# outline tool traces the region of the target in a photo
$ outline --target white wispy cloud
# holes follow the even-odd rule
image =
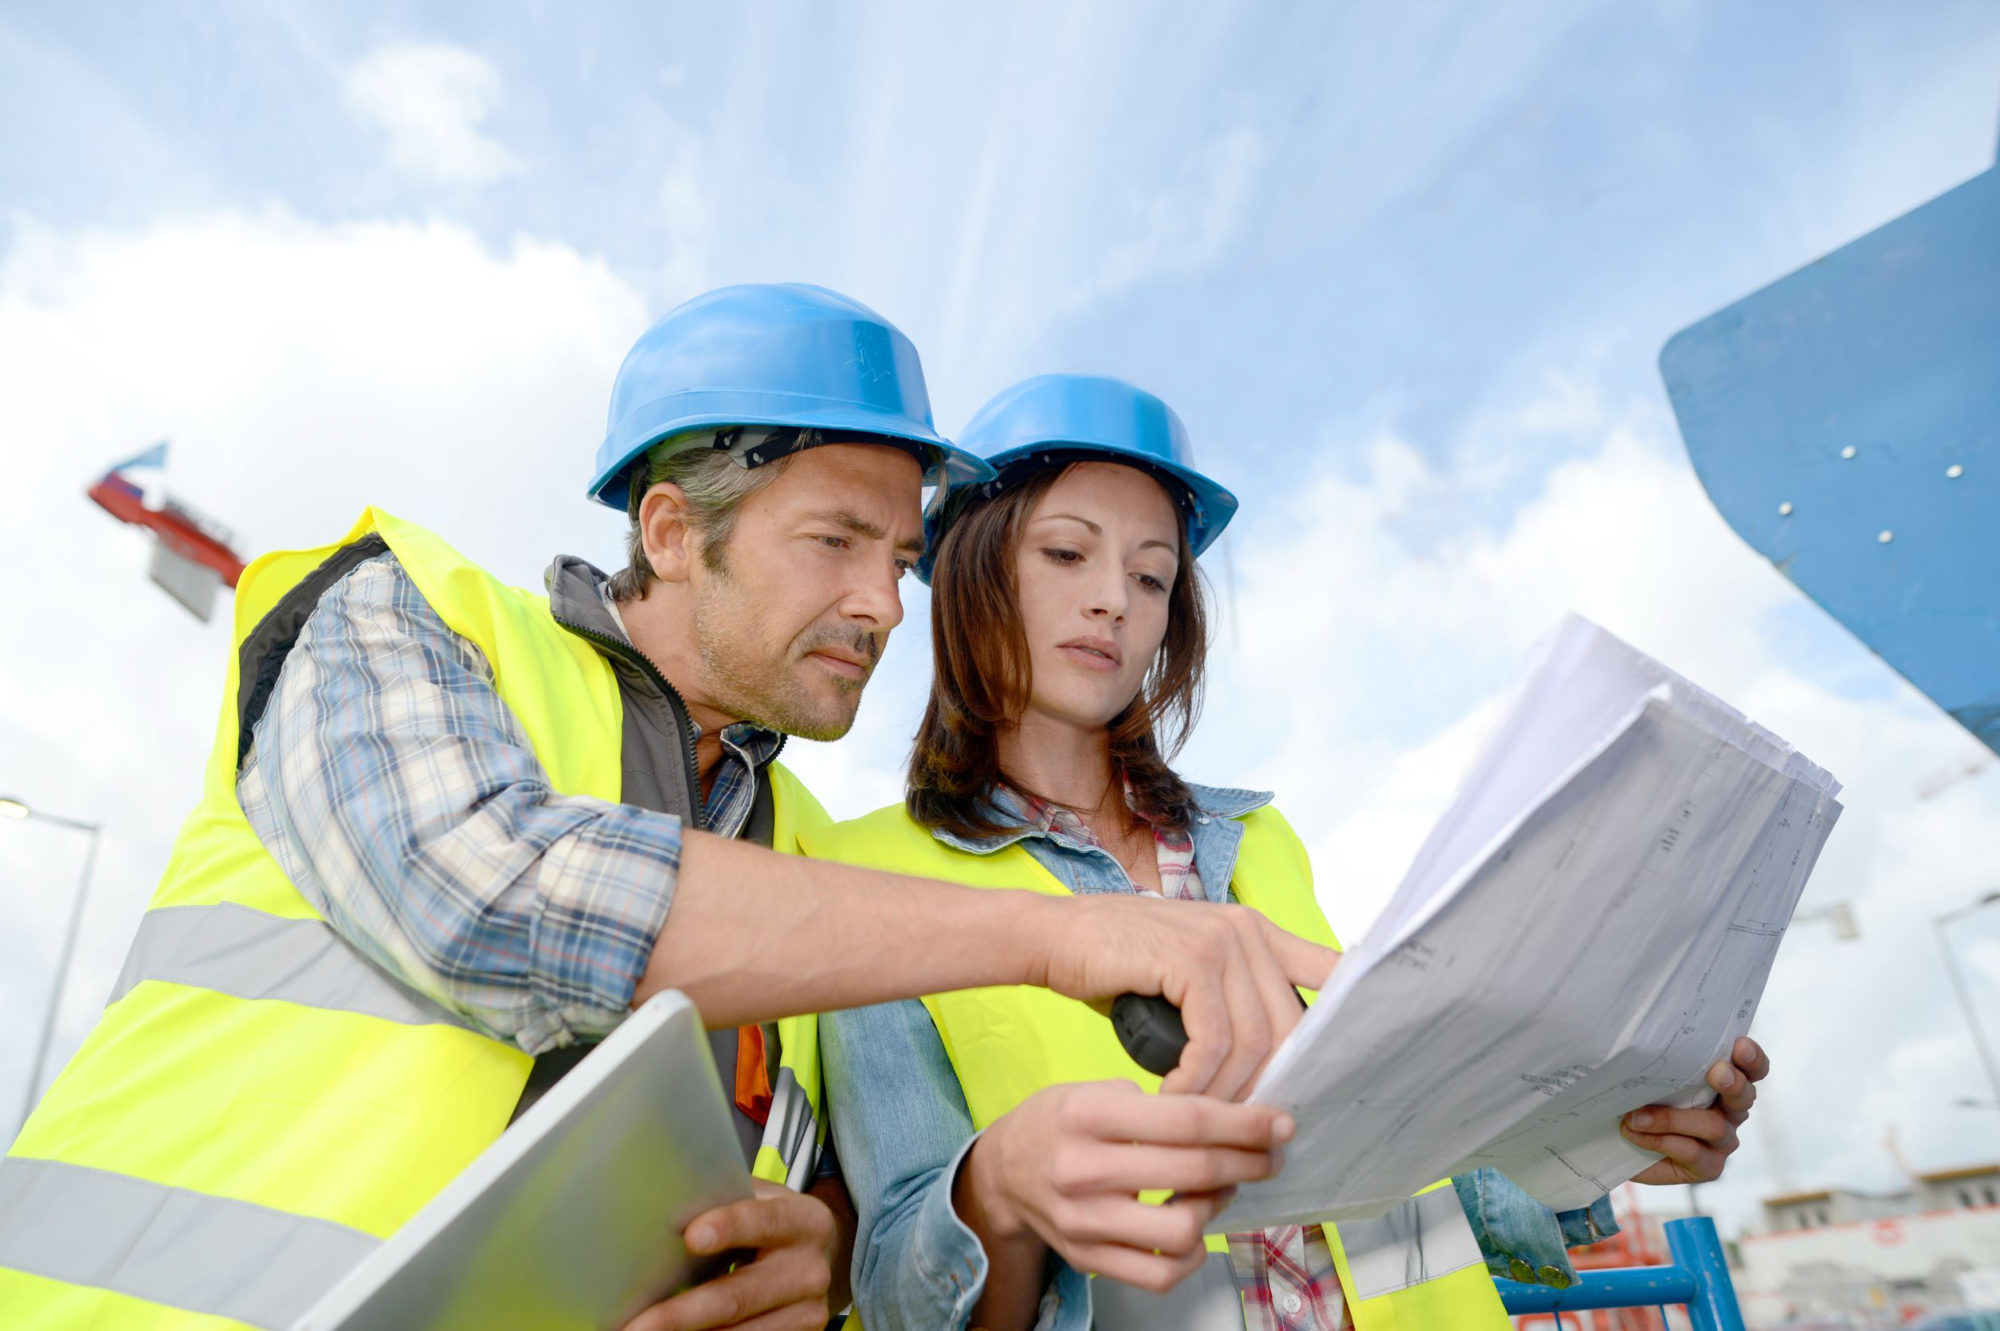
[[[661,228],[662,267],[659,278],[660,289],[675,303],[705,290],[710,265],[713,220],[703,141],[692,129],[673,117],[663,117],[664,149],[662,154],[658,204]]]
[[[523,169],[519,158],[482,128],[500,104],[503,80],[490,60],[464,47],[440,43],[399,42],[376,49],[347,69],[342,90],[350,109],[386,134],[392,162],[404,172],[427,180],[450,184],[484,184]]]
[[[1131,210],[1130,230],[1106,252],[1081,290],[1071,296],[1079,304],[1123,290],[1142,282],[1196,271],[1216,261],[1237,238],[1256,195],[1259,173],[1271,154],[1268,143],[1254,128],[1239,127],[1191,150],[1178,181],[1136,203]]]

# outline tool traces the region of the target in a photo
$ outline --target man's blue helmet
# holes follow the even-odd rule
[[[918,353],[907,337],[876,312],[831,290],[807,284],[749,284],[721,288],[686,301],[648,329],[628,354],[614,382],[606,436],[598,451],[589,498],[624,511],[631,471],[647,451],[669,438],[728,450],[737,463],[750,468],[817,442],[860,436],[906,448],[921,460],[936,503],[955,485],[989,478],[993,472],[977,458],[954,447],[935,431]]]
[[[950,504],[934,508],[926,523],[926,552],[916,571],[928,583],[935,550],[948,525],[971,505],[992,498],[1040,470],[1077,461],[1115,461],[1144,469],[1158,478],[1182,514],[1191,551],[1198,557],[1224,529],[1239,505],[1231,492],[1195,469],[1188,434],[1178,415],[1159,397],[1112,377],[1077,374],[1047,374],[1024,380],[1001,392],[978,411],[962,433],[959,444],[993,468],[994,478],[965,491]]]

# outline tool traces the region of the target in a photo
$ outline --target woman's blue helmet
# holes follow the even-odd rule
[[[646,331],[628,354],[614,382],[606,437],[598,449],[589,498],[624,511],[631,469],[656,444],[679,437],[694,445],[724,448],[744,467],[756,466],[816,442],[815,434],[838,437],[865,436],[905,447],[924,463],[926,483],[936,487],[933,506],[954,486],[992,476],[986,464],[936,433],[918,354],[910,340],[879,314],[843,295],[808,284],[751,284],[719,288],[681,304]]]
[[[1198,557],[1225,528],[1239,505],[1233,493],[1193,468],[1192,450],[1184,423],[1161,398],[1115,378],[1078,374],[1047,374],[1025,380],[999,393],[975,414],[958,443],[992,468],[995,478],[967,489],[951,503],[934,508],[926,522],[926,552],[915,571],[928,583],[935,550],[947,527],[971,505],[993,497],[1035,472],[1076,461],[1105,460],[1140,467],[1158,478],[1183,515],[1190,550]]]

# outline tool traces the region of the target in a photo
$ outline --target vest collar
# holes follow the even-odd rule
[[[544,579],[552,615],[558,620],[629,645],[629,637],[606,603],[604,588],[608,581],[608,576],[585,559],[558,554],[550,564]]]
[[[585,559],[558,554],[545,573],[551,615],[561,624],[587,632],[586,642],[596,638],[606,639],[637,656],[637,648],[632,645],[622,620],[609,598],[609,577]],[[749,765],[761,769],[782,750],[786,736],[746,722],[737,722],[725,727],[720,738],[740,751],[739,756]],[[691,736],[700,735],[699,726],[688,716],[677,693],[672,696],[677,723]],[[635,661],[635,674],[649,682],[656,671],[637,670]],[[591,642],[600,652],[613,657],[600,642]]]
[[[1021,810],[1010,801],[996,803],[988,800],[985,808],[995,821],[1006,824],[1006,830],[984,837],[965,837],[944,829],[932,829],[932,835],[939,841],[962,851],[983,856],[996,853],[1032,836],[1040,835],[1039,828],[1023,823]],[[1188,783],[1197,810],[1196,827],[1198,844],[1200,829],[1216,820],[1233,821],[1270,803],[1274,797],[1272,792],[1233,788],[1220,788]]]

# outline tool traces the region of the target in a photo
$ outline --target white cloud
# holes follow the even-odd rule
[[[449,44],[404,42],[381,46],[348,69],[343,90],[349,107],[386,133],[393,162],[404,171],[424,179],[453,184],[484,184],[522,169],[518,158],[481,128],[500,103],[502,80],[493,63],[477,53]]]
[[[277,213],[207,217],[130,232],[63,234],[24,224],[0,265],[0,566],[10,570],[0,684],[0,787],[56,812],[107,824],[57,1055],[66,1054],[104,997],[181,818],[194,801],[217,707],[229,637],[225,621],[200,626],[145,580],[145,541],[85,501],[81,491],[105,465],[164,435],[174,440],[168,488],[237,528],[248,552],[335,540],[368,502],[426,524],[512,581],[534,587],[553,552],[615,559],[622,520],[582,499],[614,370],[647,316],[639,295],[602,265],[561,245],[522,239],[497,254],[464,228],[439,223],[320,226]],[[0,1008],[38,1015],[78,865],[79,839],[9,821],[0,837]],[[30,1034],[19,1021],[0,1042],[0,1135]]]
[[[1600,452],[1556,467],[1501,532],[1461,524],[1418,547],[1402,534],[1435,504],[1482,506],[1455,472],[1438,472],[1399,439],[1380,439],[1359,477],[1327,475],[1303,485],[1288,510],[1265,516],[1239,543],[1241,650],[1225,658],[1216,721],[1233,698],[1287,698],[1286,715],[1243,722],[1272,733],[1261,777],[1293,802],[1341,812],[1335,824],[1377,839],[1393,806],[1434,814],[1476,745],[1478,725],[1533,638],[1573,608],[1702,681],[1757,678],[1764,661],[1753,626],[1790,595],[1776,574],[1736,547],[1683,466],[1621,424],[1608,429]],[[1366,923],[1394,880],[1372,882],[1357,901],[1350,888],[1328,907],[1349,934]]]

